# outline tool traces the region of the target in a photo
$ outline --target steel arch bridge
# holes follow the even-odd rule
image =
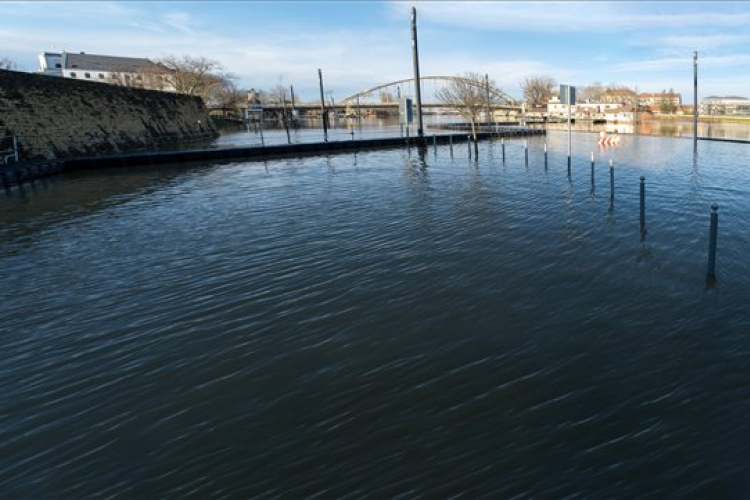
[[[342,104],[349,105],[355,104],[358,99],[363,99],[367,102],[373,98],[380,98],[382,103],[383,93],[390,101],[393,97],[392,92],[387,92],[388,89],[397,88],[398,94],[403,95],[414,95],[412,89],[414,82],[414,78],[410,78],[386,83],[360,91],[347,97],[342,100]],[[426,83],[432,83],[434,92],[436,90],[437,82],[443,83],[447,82],[458,81],[466,82],[473,85],[475,81],[459,76],[425,76],[419,78],[422,88],[423,102],[429,102],[429,98],[425,100],[425,96],[429,97],[429,92],[425,92]],[[502,104],[509,107],[520,107],[522,105],[516,100],[505,93],[496,89],[490,89],[490,93],[494,98],[499,99]],[[401,92],[401,85],[406,86],[405,93]],[[475,86],[485,89],[483,83]]]

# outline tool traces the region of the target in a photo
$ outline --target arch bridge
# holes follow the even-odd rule
[[[342,105],[354,105],[358,104],[366,106],[373,105],[398,105],[399,98],[405,95],[414,96],[414,78],[409,78],[386,83],[369,88],[348,96],[341,101]],[[485,83],[458,76],[420,76],[422,107],[445,107],[444,103],[440,102],[436,95],[440,89],[457,81],[476,86],[482,91],[486,91]],[[521,104],[509,95],[496,88],[490,87],[489,92],[491,99],[491,107],[496,109],[521,110]]]

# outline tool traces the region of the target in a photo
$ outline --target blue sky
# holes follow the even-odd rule
[[[594,82],[623,84],[648,93],[670,88],[683,93],[683,101],[692,102],[692,51],[699,51],[700,98],[710,95],[750,95],[750,2],[510,2],[308,1],[242,2],[199,1],[47,2],[0,2],[0,56],[14,59],[24,70],[33,71],[37,66],[36,54],[45,50],[155,58],[169,54],[201,55],[219,60],[226,70],[236,75],[241,86],[265,89],[279,84],[292,85],[303,100],[314,100],[318,94],[317,68],[323,69],[327,88],[340,98],[372,86],[413,76],[410,35],[410,7],[417,7],[421,75],[455,75],[471,71],[489,75],[509,95],[521,97],[520,83],[525,77],[537,75],[551,76],[561,83],[584,85]]]

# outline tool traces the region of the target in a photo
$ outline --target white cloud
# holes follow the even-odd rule
[[[704,6],[697,4],[690,8],[690,12],[679,12],[686,9],[685,3],[667,2],[480,2],[420,2],[412,4],[393,0],[390,7],[403,16],[414,4],[418,12],[418,19],[439,24],[476,30],[513,31],[536,32],[540,31],[610,33],[627,30],[711,26],[742,26],[750,22],[750,7],[724,2],[709,2]],[[716,6],[721,6],[732,11],[722,11]]]

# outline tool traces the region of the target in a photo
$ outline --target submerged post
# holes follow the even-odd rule
[[[640,230],[642,236],[646,233],[645,222],[645,177],[641,175],[640,180]]]
[[[417,140],[419,146],[425,146],[425,141],[423,133],[423,123],[420,79],[418,49],[417,26],[416,24],[417,18],[416,8],[412,6],[411,32],[412,36],[413,62],[414,69],[415,91],[416,102],[418,118],[418,136]]]
[[[322,70],[318,68],[320,89],[321,109],[321,113],[324,135],[324,141],[326,142],[328,141],[327,122],[327,113],[325,104],[323,83]]]
[[[547,168],[548,160],[548,149],[547,144],[545,141],[544,148],[544,162],[545,168]]]
[[[615,185],[614,180],[614,160],[610,159],[609,163],[610,175],[610,191],[611,189],[610,198],[612,200],[614,200]]]
[[[505,151],[505,147],[504,138],[502,138],[501,141],[502,158],[502,162],[505,163],[506,158]]]
[[[528,166],[528,141],[526,140],[524,141],[525,159],[525,165]]]
[[[717,241],[718,223],[718,205],[714,202],[711,206],[712,211],[710,217],[710,234],[708,256],[708,267],[707,280],[715,280],[715,265]]]
[[[451,156],[453,156],[453,136],[452,132],[449,136],[450,152]]]
[[[467,139],[468,155],[470,159],[471,157],[471,136],[469,135],[467,135]]]

